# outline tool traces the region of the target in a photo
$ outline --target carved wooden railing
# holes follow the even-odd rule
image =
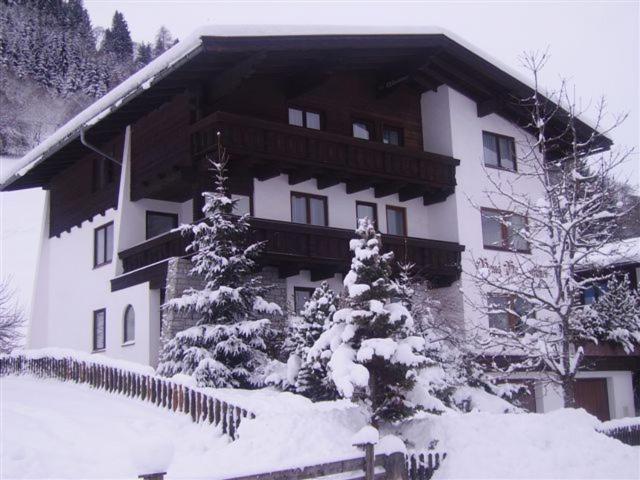
[[[223,145],[234,159],[243,156],[266,161],[273,165],[286,165],[305,169],[320,170],[337,175],[380,179],[392,182],[403,182],[410,185],[426,185],[451,192],[455,186],[455,167],[459,162],[453,158],[433,153],[358,139],[336,134],[293,126],[225,112],[216,112],[191,126],[191,152],[194,157],[199,157],[215,149],[217,145],[217,132],[221,133]]]
[[[335,272],[346,271],[350,265],[352,254],[349,249],[349,240],[354,238],[354,231],[347,229],[342,229],[255,218],[250,219],[252,231],[252,240],[265,242],[260,262],[270,265],[291,265],[296,267],[329,269]],[[460,253],[464,248],[457,243],[389,235],[382,235],[383,250],[393,251],[398,261],[414,263],[418,272],[426,276],[438,276],[455,278],[459,273]],[[184,256],[186,247],[189,243],[189,238],[183,236],[177,231],[173,231],[123,251],[119,253],[125,274],[174,256]]]
[[[93,361],[86,359],[77,359],[70,355],[35,355],[31,354],[0,355],[0,376],[28,374],[44,378],[52,378],[64,381],[87,384],[94,388],[121,395],[142,400],[168,410],[189,415],[194,423],[208,423],[220,427],[222,432],[233,439],[237,439],[237,430],[243,418],[254,418],[255,414],[208,394],[151,373],[147,374],[106,363],[113,360],[105,358],[105,362]]]

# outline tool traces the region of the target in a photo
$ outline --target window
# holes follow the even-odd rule
[[[132,305],[128,305],[125,310],[123,321],[123,344],[133,343],[135,339],[135,313]]]
[[[487,132],[483,132],[483,139],[484,161],[486,166],[505,169],[505,170],[516,171],[515,143],[513,138]]]
[[[106,309],[101,309],[93,312],[93,350],[96,351],[104,350],[106,347]]]
[[[481,211],[482,224],[483,242],[485,249],[491,249],[522,252],[526,253],[530,251],[530,247],[528,243],[520,234],[526,227],[527,223],[526,217],[509,212],[483,208]]]
[[[103,226],[99,227],[94,230],[94,267],[98,267],[109,263],[112,261],[113,249],[113,223],[111,222]]]
[[[170,231],[178,226],[178,214],[148,211],[146,213],[146,239],[152,238]]]
[[[240,216],[245,215],[250,215],[252,211],[251,204],[251,197],[244,195],[237,195],[233,194],[232,198],[235,202],[233,207],[232,214]]]
[[[372,140],[372,134],[373,130],[370,124],[366,122],[360,121],[353,121],[352,125],[352,129],[353,137],[366,140]]]
[[[585,305],[589,305],[597,301],[601,296],[607,292],[607,281],[598,281],[586,287],[586,288],[583,292],[583,302]]]
[[[291,192],[291,210],[292,222],[323,226],[328,226],[327,216],[327,197]]]
[[[386,206],[387,233],[392,235],[407,236],[406,213],[406,208],[390,206]]]
[[[488,309],[489,327],[505,331],[520,331],[524,330],[523,320],[533,315],[531,305],[524,299],[508,295],[490,294],[488,298]]]
[[[302,310],[306,302],[309,301],[314,292],[314,288],[300,287],[294,287],[294,306],[295,314],[299,314]]]
[[[288,112],[289,124],[306,128],[320,130],[321,128],[321,115],[319,112],[294,108],[289,107]]]
[[[115,164],[110,160],[100,157],[102,158],[95,158],[93,162],[92,191],[95,192],[101,190],[110,184],[114,182],[114,168]]]
[[[377,205],[374,203],[356,201],[356,227],[358,224],[358,220],[368,218],[373,222],[374,226],[377,226],[378,219],[377,216]]]
[[[402,129],[394,127],[386,126],[386,124],[383,128],[383,137],[382,139],[384,144],[388,144],[392,145],[401,146],[403,143],[403,134]]]

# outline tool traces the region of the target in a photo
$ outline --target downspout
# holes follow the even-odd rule
[[[93,145],[88,142],[85,137],[85,129],[81,127],[80,132],[80,140],[82,144],[99,155],[111,161],[120,166],[123,164],[111,156],[103,152]]]

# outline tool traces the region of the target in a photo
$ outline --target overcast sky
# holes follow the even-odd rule
[[[640,47],[640,1],[616,2],[547,1],[533,2],[375,2],[302,1],[298,2],[178,1],[131,0],[127,1],[84,0],[93,24],[108,28],[115,10],[123,12],[135,41],[152,41],[159,26],[164,24],[176,37],[183,38],[197,27],[205,24],[348,25],[409,25],[436,26],[448,29],[507,65],[522,71],[517,57],[524,51],[549,49],[552,55],[541,80],[550,89],[558,85],[560,77],[568,78],[585,105],[605,95],[611,113],[629,112],[628,121],[611,135],[617,145],[638,148],[640,132]],[[41,222],[42,194],[34,191],[0,194],[0,277],[11,276],[22,301],[28,305],[33,281]],[[636,154],[623,173],[635,184],[639,183],[639,158]],[[10,166],[5,162],[2,169],[5,173]]]

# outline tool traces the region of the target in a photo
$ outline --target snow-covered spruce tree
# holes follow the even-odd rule
[[[482,303],[467,297],[482,312],[488,315],[502,315],[505,325],[488,329],[483,347],[487,354],[519,356],[523,361],[511,363],[507,371],[533,370],[546,372],[546,381],[556,384],[561,390],[566,408],[575,405],[574,388],[576,375],[583,367],[584,343],[597,341],[602,329],[608,328],[606,316],[593,319],[582,299],[585,289],[608,279],[611,274],[603,271],[585,269],[590,258],[606,251],[614,258],[618,253],[611,246],[617,220],[625,213],[620,203],[612,202],[618,195],[619,183],[612,181],[616,168],[629,157],[631,151],[605,151],[606,135],[627,117],[612,118],[610,127],[604,127],[604,102],[599,103],[593,133],[585,134],[577,117],[581,114],[564,81],[558,92],[547,94],[547,100],[538,91],[538,77],[548,55],[526,55],[525,64],[532,73],[535,84],[533,94],[519,102],[530,111],[529,129],[534,133],[526,145],[519,145],[518,170],[505,177],[486,171],[492,187],[485,193],[490,206],[498,211],[490,216],[509,234],[507,260],[501,262],[499,257],[474,259],[475,267],[465,269],[484,299]],[[638,324],[633,318],[620,317],[616,330],[625,334],[607,337],[611,341],[637,338]],[[627,349],[633,347],[625,340]]]
[[[345,277],[344,282],[346,293],[345,306],[334,314],[332,327],[320,337],[312,349],[312,355],[330,346],[332,352],[329,367],[332,380],[341,396],[361,401],[371,409],[371,420],[374,426],[383,421],[397,421],[412,415],[416,406],[407,399],[407,393],[414,385],[417,371],[425,362],[425,357],[420,354],[424,346],[424,340],[415,334],[411,314],[397,297],[399,293],[396,285],[392,280],[393,253],[383,254],[380,235],[376,232],[370,220],[365,218],[360,220],[356,231],[358,238],[350,241],[350,247],[354,254],[350,271]]]
[[[585,322],[588,330],[594,334],[595,338],[599,341],[613,342],[621,345],[627,353],[631,353],[640,342],[640,294],[632,288],[628,275],[614,276],[609,279],[604,290],[595,302],[588,307],[585,313],[587,318]]]
[[[294,385],[294,391],[315,401],[332,400],[338,397],[333,381],[329,377],[327,364],[330,358],[330,352],[319,352],[315,355],[310,354],[310,350],[322,334],[331,327],[332,318],[338,307],[338,297],[330,288],[328,282],[322,282],[321,286],[316,288],[312,296],[305,304],[298,321],[293,324],[291,331],[290,343],[295,347],[289,363],[299,364]]]
[[[198,319],[197,325],[180,332],[164,344],[158,368],[159,375],[170,376],[180,373],[194,376],[199,386],[248,388],[260,386],[262,381],[257,371],[268,360],[265,352],[267,339],[271,334],[270,320],[259,318],[259,314],[281,313],[280,307],[264,300],[263,296],[268,289],[256,273],[255,259],[261,247],[261,243],[248,243],[249,227],[247,215],[239,217],[232,215],[234,202],[227,194],[225,168],[227,157],[223,149],[218,161],[212,163],[216,184],[215,192],[204,192],[205,204],[203,211],[207,220],[196,224],[181,227],[183,235],[193,235],[193,240],[187,250],[193,252],[191,274],[205,279],[204,289],[186,289],[182,297],[170,300],[165,308],[193,313]]]

